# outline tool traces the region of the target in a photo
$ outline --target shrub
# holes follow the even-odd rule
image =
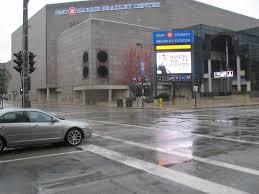
[[[143,100],[147,103],[153,103],[153,98],[151,97],[147,97]]]

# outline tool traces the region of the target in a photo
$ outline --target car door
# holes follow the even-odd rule
[[[8,146],[23,145],[29,144],[31,139],[33,139],[27,134],[31,134],[32,130],[31,125],[29,121],[24,114],[24,112],[22,111],[12,111],[14,112],[9,112],[3,115],[1,118],[0,128],[6,139],[8,144]]]
[[[36,111],[28,111],[26,112],[31,123],[32,130],[35,135],[35,139],[40,143],[46,143],[55,142],[63,140],[64,136],[64,131],[61,122],[56,119],[54,119],[49,115],[46,114],[42,112]]]

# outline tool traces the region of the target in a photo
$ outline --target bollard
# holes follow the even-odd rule
[[[159,98],[159,107],[162,108],[163,106],[163,99],[161,98]]]

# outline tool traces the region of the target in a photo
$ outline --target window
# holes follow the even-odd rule
[[[49,116],[43,113],[39,112],[31,111],[32,112],[28,112],[28,115],[31,122],[52,122],[52,118]]]
[[[0,122],[3,123],[22,123],[27,122],[25,117],[24,116],[23,112],[13,112],[5,114],[2,118],[1,116]]]

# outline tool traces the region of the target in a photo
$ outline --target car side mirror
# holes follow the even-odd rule
[[[57,119],[52,117],[51,119],[53,124],[59,122]]]

